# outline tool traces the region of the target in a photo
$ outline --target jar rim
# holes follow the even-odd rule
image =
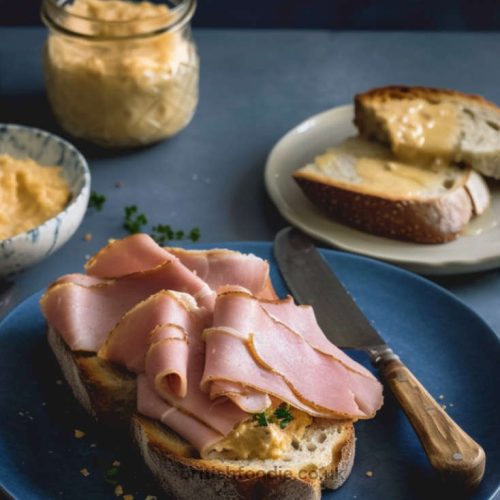
[[[145,38],[180,29],[191,20],[196,8],[196,0],[181,0],[177,5],[170,7],[168,13],[158,16],[151,16],[139,19],[123,20],[103,20],[72,13],[65,9],[65,3],[60,0],[43,0],[40,14],[43,22],[49,28],[70,36],[95,40],[120,40]],[[155,22],[150,29],[137,33],[122,35],[108,34],[104,35],[77,31],[64,25],[71,19],[76,20],[96,26],[109,26],[120,27],[135,26],[141,23]]]

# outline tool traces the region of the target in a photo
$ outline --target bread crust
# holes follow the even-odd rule
[[[354,428],[351,421],[338,422],[340,437],[332,450],[332,459],[329,465],[310,474],[303,473],[305,477],[299,477],[299,470],[291,470],[289,474],[262,473],[251,468],[225,464],[219,460],[207,460],[199,458],[196,450],[182,438],[161,423],[136,413],[136,381],[134,376],[91,353],[72,352],[59,334],[49,325],[47,329],[48,342],[75,396],[89,414],[99,421],[124,430],[130,430],[146,463],[168,493],[179,499],[197,498],[202,491],[204,500],[224,498],[229,499],[260,498],[264,499],[285,498],[300,500],[320,500],[322,486],[335,489],[343,484],[351,472],[355,453]]]
[[[327,183],[315,176],[299,170],[292,175],[308,198],[331,218],[359,229],[382,236],[413,242],[431,244],[448,242],[456,238],[462,231],[473,215],[473,206],[467,189],[463,186],[435,198],[427,199],[401,199],[384,197],[344,188],[333,183]]]
[[[145,461],[167,492],[176,498],[189,500],[202,490],[205,500],[220,499],[245,499],[256,498],[265,499],[282,498],[302,500],[319,500],[321,496],[321,484],[335,490],[344,483],[351,471],[355,454],[355,445],[354,430],[351,422],[345,423],[342,429],[342,437],[332,451],[332,461],[330,466],[322,469],[306,470],[291,469],[266,472],[257,468],[241,468],[231,463],[193,458],[172,453],[172,449],[177,446],[171,433],[165,432],[164,426],[136,413],[132,418],[132,433]]]

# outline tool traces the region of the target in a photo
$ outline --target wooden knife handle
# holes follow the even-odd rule
[[[450,481],[456,486],[472,489],[479,485],[484,473],[486,457],[483,448],[469,436],[444,410],[432,397],[412,373],[396,356],[392,355],[378,360],[377,366],[411,423],[424,448],[432,466],[440,473],[445,480]]]

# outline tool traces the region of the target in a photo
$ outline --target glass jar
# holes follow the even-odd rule
[[[48,99],[61,126],[72,135],[106,146],[117,147],[130,147],[153,143],[176,134],[189,123],[194,113],[198,99],[199,62],[189,22],[196,8],[196,0],[179,0],[168,3],[131,2],[124,0],[43,0],[41,16],[49,31],[44,50],[44,69]]]

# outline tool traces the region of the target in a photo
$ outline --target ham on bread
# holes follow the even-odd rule
[[[89,260],[85,267],[88,274],[71,274],[62,277],[47,289],[41,300],[41,309],[48,323],[60,336],[72,352],[94,353],[102,361],[121,367],[137,377],[137,413],[164,424],[181,436],[195,448],[201,457],[207,457],[216,445],[258,414],[285,404],[310,419],[349,420],[372,418],[382,404],[382,387],[372,374],[328,341],[316,322],[312,307],[295,305],[291,298],[278,300],[270,282],[268,263],[258,257],[222,249],[203,251],[159,247],[148,235],[138,234],[111,243]]]

